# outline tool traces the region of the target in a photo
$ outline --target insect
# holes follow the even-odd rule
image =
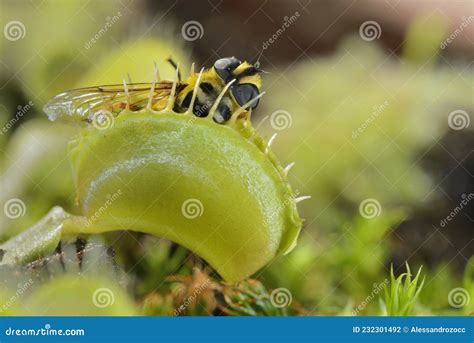
[[[165,80],[158,80],[156,68],[155,73],[156,83],[136,83],[88,87],[76,89],[59,94],[50,100],[44,108],[50,119],[54,120],[61,116],[69,116],[74,119],[79,119],[91,122],[91,116],[102,111],[106,111],[116,114],[127,108],[133,111],[138,111],[148,106],[154,110],[163,110],[166,106],[175,86],[176,93],[173,110],[179,113],[186,112],[189,108],[197,81],[200,80],[192,111],[197,117],[207,117],[212,106],[226,85],[230,85],[228,90],[220,101],[213,118],[216,123],[223,123],[230,119],[232,113],[253,99],[259,96],[262,82],[260,77],[261,69],[254,65],[233,57],[218,59],[211,68],[204,70],[199,74],[195,73],[193,67],[189,77],[183,83],[178,67],[172,60],[168,60],[177,70],[178,80],[174,82]],[[258,104],[258,99],[249,106],[253,110]]]

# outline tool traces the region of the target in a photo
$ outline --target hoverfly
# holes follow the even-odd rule
[[[230,119],[232,113],[243,106],[248,106],[251,110],[257,106],[260,95],[261,84],[260,69],[256,66],[233,57],[218,59],[211,68],[203,70],[199,74],[194,72],[193,67],[189,77],[183,82],[180,75],[178,66],[171,59],[167,60],[176,68],[177,82],[163,80],[150,83],[135,83],[89,87],[76,89],[59,94],[54,97],[45,105],[44,110],[52,121],[61,116],[66,116],[72,119],[91,121],[91,116],[102,111],[106,111],[116,115],[127,108],[133,111],[138,111],[147,107],[157,111],[166,108],[170,97],[173,97],[173,111],[180,113],[186,112],[193,102],[192,112],[199,117],[207,117],[211,108],[217,99],[220,100],[213,118],[216,123],[223,123]],[[193,95],[197,83],[199,83],[194,101],[192,102]],[[219,99],[219,94],[224,91],[226,93]],[[157,72],[155,68],[155,77],[157,80]]]

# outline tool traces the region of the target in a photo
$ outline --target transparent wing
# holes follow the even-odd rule
[[[152,83],[136,83],[127,85],[128,95],[128,99],[123,85],[112,85],[88,87],[71,90],[57,95],[48,101],[44,109],[50,120],[55,120],[59,118],[63,118],[75,121],[87,121],[97,112],[101,110],[106,110],[116,114],[126,108],[127,100],[132,111],[136,111],[142,109],[147,105],[150,94]],[[169,96],[172,87],[172,83],[167,81],[163,81],[155,84],[155,90],[153,96],[152,104]]]

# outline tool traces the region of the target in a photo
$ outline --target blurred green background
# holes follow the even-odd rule
[[[75,197],[66,146],[77,128],[48,121],[41,108],[52,95],[76,87],[121,83],[123,79],[150,83],[155,61],[163,79],[172,79],[173,69],[165,60],[171,56],[186,71],[194,61],[198,67],[209,67],[220,57],[233,56],[255,62],[260,57],[266,94],[253,116],[253,121],[267,137],[279,133],[272,147],[283,165],[296,161],[289,181],[300,194],[313,196],[299,205],[305,223],[298,245],[291,254],[280,258],[240,285],[226,285],[197,257],[167,241],[126,231],[88,240],[84,254],[91,257],[87,268],[74,266],[79,242],[63,242],[71,263],[59,267],[57,253],[31,265],[0,269],[2,314],[21,314],[274,315],[352,315],[407,314],[387,307],[390,297],[378,286],[390,283],[390,266],[397,277],[404,274],[408,262],[414,276],[421,266],[424,283],[417,298],[412,296],[409,315],[468,315],[474,313],[474,89],[473,76],[474,8],[470,2],[433,1],[428,3],[369,1],[166,1],[1,1],[0,21],[3,35],[0,39],[0,204],[3,208],[16,199],[24,205],[14,218],[0,212],[0,236],[2,241],[34,224],[56,204],[76,214]],[[283,308],[274,305],[275,290],[284,290],[291,299]],[[104,288],[107,307],[90,302]]]

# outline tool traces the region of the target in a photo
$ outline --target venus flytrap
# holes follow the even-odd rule
[[[70,234],[76,234],[80,232],[87,233],[94,233],[87,230],[87,222],[85,217],[73,216],[66,212],[60,207],[54,207],[51,211],[34,225],[0,245],[1,256],[1,264],[11,264],[27,262],[36,258],[55,249],[62,237],[66,237]]]
[[[249,108],[261,97],[262,93],[234,111],[227,122],[218,124],[213,120],[218,112],[218,105],[233,82],[228,83],[216,99],[207,117],[196,117],[192,112],[203,71],[195,76],[194,92],[188,110],[184,112],[176,112],[177,90],[177,78],[173,83],[169,96],[157,103],[148,99],[147,104],[138,110],[130,106],[133,96],[124,84],[126,100],[119,113],[111,111],[113,117],[109,126],[105,129],[91,125],[82,129],[77,137],[70,142],[70,157],[81,216],[72,216],[55,207],[41,222],[0,246],[6,252],[2,263],[23,262],[53,249],[62,237],[69,234],[97,234],[117,230],[133,230],[169,239],[189,249],[206,260],[227,282],[235,282],[248,277],[277,256],[289,252],[295,245],[301,226],[296,204],[306,197],[296,198],[287,180],[287,171],[277,161],[270,149],[271,140],[266,142],[251,125]],[[198,216],[184,215],[183,204],[190,199],[198,200],[201,208]],[[119,189],[121,193],[104,211],[100,211],[110,195]],[[155,82],[151,85],[150,98],[154,96]],[[89,220],[98,211],[102,214]]]

